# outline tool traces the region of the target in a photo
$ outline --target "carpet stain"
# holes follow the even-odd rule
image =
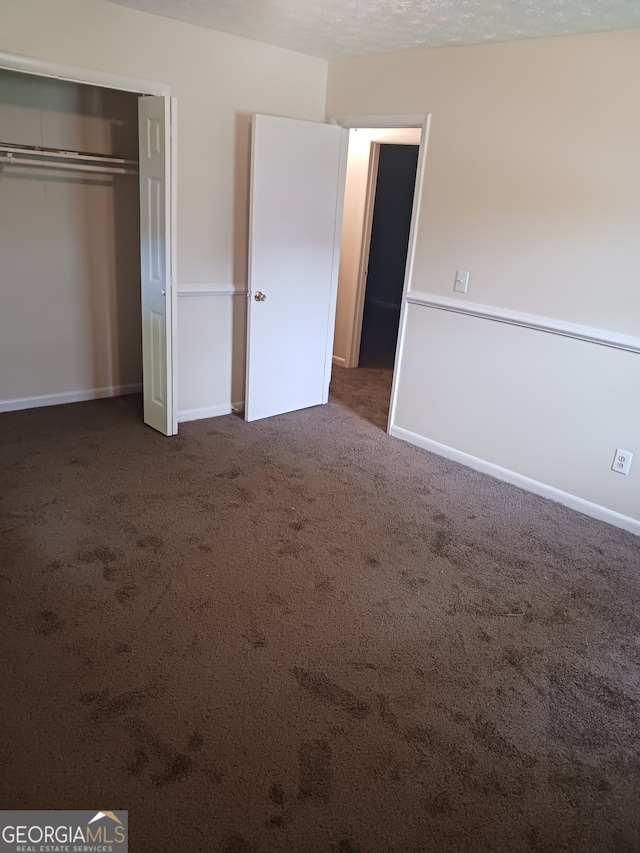
[[[449,546],[453,540],[451,533],[443,528],[438,530],[430,547],[432,552],[439,557],[447,557],[447,551]]]
[[[243,633],[242,636],[251,647],[256,649],[265,648],[268,644],[268,640],[262,631],[252,626],[248,631]]]
[[[347,662],[349,666],[351,666],[357,670],[366,670],[376,672],[378,671],[378,667],[374,663],[367,661],[352,660]]]
[[[196,730],[194,730],[190,737],[187,745],[187,749],[194,752],[199,752],[203,748],[204,744],[204,739],[202,735]]]
[[[147,691],[139,690],[128,691],[111,698],[108,690],[80,694],[79,701],[83,704],[92,706],[94,722],[102,723],[117,718],[146,703],[150,699],[150,695]]]
[[[165,549],[165,544],[163,538],[157,535],[146,535],[137,539],[136,544],[139,549],[150,548],[156,553],[162,553]]]
[[[410,589],[415,590],[422,588],[428,583],[428,578],[411,571],[403,570],[400,575],[400,580],[402,584]]]
[[[125,584],[118,589],[115,593],[116,598],[121,605],[132,600],[139,594],[139,588],[134,584]]]
[[[66,467],[88,467],[89,465],[88,460],[82,460],[76,457],[75,457],[68,460],[64,463]]]
[[[274,805],[283,806],[286,798],[284,789],[279,785],[277,783],[273,783],[269,789],[269,799]]]
[[[346,838],[339,841],[337,845],[334,849],[336,853],[362,853],[361,849],[351,838]]]
[[[371,712],[371,707],[365,702],[359,699],[355,695],[331,681],[324,673],[313,672],[303,668],[293,668],[293,674],[302,688],[314,696],[337,706],[356,719],[365,719]]]
[[[218,785],[221,781],[221,776],[215,768],[210,767],[186,754],[182,751],[167,743],[146,721],[136,716],[129,716],[123,721],[123,725],[137,741],[136,749],[153,756],[155,765],[161,764],[161,769],[152,775],[152,781],[158,787],[182,781],[198,771],[213,783]],[[188,741],[187,749],[196,752],[204,745],[204,740],[198,732],[193,732]]]
[[[161,775],[155,775],[153,779],[154,783],[159,787],[186,779],[193,771],[193,761],[190,757],[183,753],[176,753],[171,760],[168,765],[165,773]]]
[[[326,575],[321,575],[319,579],[315,583],[314,588],[316,592],[326,597],[334,595],[336,590],[332,578]]]
[[[247,504],[252,502],[255,496],[247,489],[243,487],[237,487],[237,496],[241,504]]]
[[[41,610],[36,614],[35,625],[35,633],[42,636],[48,636],[60,631],[65,626],[65,620],[61,619],[53,610]]]
[[[333,777],[331,748],[327,740],[321,739],[304,741],[300,745],[298,756],[299,762],[299,776],[298,795],[299,799],[319,799],[325,802],[329,801],[332,791]]]
[[[232,481],[236,479],[241,475],[242,471],[238,467],[233,467],[220,472],[215,475],[217,478],[221,478],[226,479]]]

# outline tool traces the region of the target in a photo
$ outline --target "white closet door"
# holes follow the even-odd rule
[[[245,414],[246,420],[254,420],[327,402],[330,379],[348,135],[339,126],[260,115],[255,115],[253,123],[249,252],[249,286]]]
[[[147,96],[139,98],[140,193],[141,237],[141,274],[144,422],[165,435],[177,434],[177,425],[174,348],[175,343],[176,301],[174,235],[174,195],[173,191],[174,161],[172,123],[175,119],[175,100],[165,96]]]

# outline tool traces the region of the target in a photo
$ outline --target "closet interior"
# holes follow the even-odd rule
[[[137,94],[0,69],[0,411],[61,403],[140,391],[142,381],[141,336]]]

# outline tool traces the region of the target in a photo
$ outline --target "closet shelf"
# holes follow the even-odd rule
[[[9,165],[36,166],[69,170],[97,172],[111,174],[138,174],[138,161],[129,160],[110,156],[32,146],[22,146],[0,143],[0,164]]]

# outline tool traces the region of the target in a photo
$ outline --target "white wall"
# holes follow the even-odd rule
[[[364,245],[365,212],[372,146],[372,142],[395,144],[420,144],[421,128],[355,128],[350,130],[342,234],[335,330],[333,354],[335,363],[347,367],[356,367],[356,361],[352,357],[356,314],[361,324],[363,295],[358,288],[358,279],[363,251],[367,251],[369,247]]]
[[[418,51],[330,62],[327,115],[431,112],[432,120],[411,290],[434,301],[450,299],[473,312],[473,303],[503,312],[514,311],[604,330],[605,334],[630,336],[637,345],[640,332],[640,113],[632,107],[640,100],[640,30],[503,44]],[[405,313],[406,335],[398,369],[394,427],[416,442],[437,442],[444,451],[467,455],[468,461],[496,466],[592,504],[611,511],[611,520],[640,531],[640,379],[640,355],[412,303]],[[609,471],[615,448],[620,446],[637,454],[628,478]],[[468,295],[452,293],[456,269],[471,271]]]
[[[231,408],[242,408],[244,401],[245,363],[244,343],[246,320],[246,298],[244,290],[220,289],[213,293],[211,288],[194,289],[182,293],[178,301],[178,337],[180,348],[180,420],[185,421],[228,414]],[[225,365],[231,365],[231,370],[207,369],[211,364],[211,343],[215,343],[216,357]],[[202,404],[202,400],[219,402]]]
[[[260,112],[316,120],[323,120],[327,67],[325,61],[122,7],[100,0],[0,0],[0,50],[30,57],[168,83],[178,103],[178,278],[180,287],[187,290],[197,285],[210,288],[212,294],[246,285],[246,251],[250,114]],[[179,408],[183,410],[229,408],[233,401],[218,395],[230,387],[244,354],[244,339],[238,326],[225,326],[225,335],[215,335],[216,327],[198,326],[197,341],[192,340],[187,302],[191,297],[180,297],[178,305],[179,350],[178,354]],[[243,298],[211,295],[210,300],[220,300],[222,315],[229,316],[231,300]]]
[[[0,411],[136,390],[142,381],[141,354],[138,177],[5,165],[0,176]],[[133,95],[0,70],[0,138],[3,143],[79,150],[137,160],[137,98]]]

